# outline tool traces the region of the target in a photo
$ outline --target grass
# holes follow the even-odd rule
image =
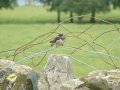
[[[29,42],[38,36],[48,32],[49,31],[54,28],[57,27],[58,24],[55,23],[56,13],[54,12],[51,13],[40,7],[18,7],[13,10],[14,11],[8,10],[4,10],[0,11],[0,51],[16,48]],[[107,64],[102,60],[105,60],[111,62],[109,58],[106,56],[101,55],[102,57],[103,58],[99,57],[99,55],[84,51],[77,51],[73,56],[69,53],[74,50],[72,49],[67,47],[66,45],[75,46],[73,47],[78,47],[85,43],[85,42],[79,39],[68,37],[67,37],[65,42],[65,46],[56,48],[53,50],[49,51],[48,57],[51,54],[61,54],[70,55],[75,58],[95,67],[100,70],[107,69],[111,69],[112,67]],[[112,32],[104,35],[97,40],[96,43],[100,44],[107,48],[112,55],[118,57],[120,56],[120,51],[119,40],[115,42],[115,40],[119,39],[119,33],[117,32]],[[82,36],[81,38],[86,40],[87,41],[95,48],[99,51],[106,53],[104,49],[97,46],[92,43],[91,43],[94,38],[101,34],[101,33],[115,28],[113,25],[109,24],[96,24],[86,32],[88,33],[83,35]],[[89,72],[95,70],[83,64],[76,61],[77,60],[72,59],[71,62],[73,66],[73,70],[76,76],[81,76],[85,75]],[[85,29],[91,25],[91,24],[88,23],[84,24],[75,24],[65,23],[64,26],[72,32],[81,32]],[[42,45],[37,45],[26,51],[27,52],[36,52],[43,51],[43,50],[51,48],[49,42],[46,43]],[[119,12],[117,15],[117,10],[112,12],[115,12],[111,14],[109,13],[105,13],[104,16],[101,12],[98,16],[99,17],[106,18],[108,14],[111,18],[113,15],[113,17],[117,16],[118,18]],[[40,71],[46,63],[47,57],[46,58],[40,65],[33,69]],[[27,53],[22,53],[16,57],[16,61],[20,59],[21,59],[27,55],[31,55]],[[68,32],[62,28],[62,26],[59,27],[61,28],[58,28],[57,32],[66,34]],[[88,45],[84,47],[81,49],[86,50],[93,51],[93,49]],[[33,59],[36,64],[39,62],[42,57],[37,57]],[[32,61],[26,61],[21,64],[26,64],[32,67]],[[0,56],[5,60],[4,56],[12,54],[7,52],[8,53],[1,53]],[[120,66],[120,62],[119,59],[114,59],[113,57],[113,59],[118,66]],[[63,13],[63,15],[62,19],[63,19],[69,16],[68,15]],[[35,43],[40,42],[43,38],[38,39]],[[54,33],[49,39],[51,39],[56,35]],[[114,24],[118,27],[120,27],[120,24]],[[91,39],[87,34],[91,35],[92,37]]]
[[[6,9],[8,10],[4,9],[0,10],[0,23],[12,23],[16,24],[16,23],[20,24],[18,23],[25,24],[32,24],[36,23],[36,24],[40,23],[44,24],[42,23],[56,23],[57,13],[54,11],[50,12],[48,11],[49,9],[48,7],[44,7],[30,6],[31,7],[27,6],[22,6],[24,7],[17,7],[12,10],[10,9]],[[97,17],[102,19],[106,19],[115,23],[120,23],[120,17],[119,19],[120,13],[119,14],[120,10],[116,9],[118,10],[112,10],[111,12],[105,13],[97,13],[96,15]],[[69,13],[62,13],[61,16],[61,20],[65,20],[64,19],[69,17]],[[84,22],[89,22],[89,18],[86,18],[85,16]]]
[[[51,27],[55,27],[58,25],[56,24],[36,24],[28,25],[10,24],[6,24],[4,25],[0,25],[0,34],[1,32],[0,39],[0,51],[4,50],[11,49],[19,47],[24,44],[31,41],[32,40],[37,36],[42,35],[42,34],[47,32],[53,28]],[[77,59],[87,63],[99,69],[110,69],[113,67],[111,67],[102,61],[102,59],[109,60],[108,57],[103,56],[103,58],[100,58],[98,55],[89,53],[88,52],[80,51],[81,52],[77,52],[73,55],[71,56],[76,58],[78,58]],[[73,60],[72,62],[76,76],[79,76],[84,75],[93,70],[93,69],[90,68]],[[103,45],[106,47],[114,40],[118,39],[119,35],[118,33],[114,32],[113,33],[107,34],[99,39],[97,42],[98,43]],[[95,37],[106,30],[106,31],[112,28],[114,26],[108,25],[100,25],[98,24],[96,25],[87,32],[93,36],[91,37]],[[78,24],[64,24],[65,27],[69,28],[69,30],[73,32],[82,31],[91,24],[80,25]],[[116,42],[109,48],[109,52],[113,55],[119,57],[120,50],[119,43],[120,42]],[[68,37],[65,43],[67,45],[69,45],[77,47],[82,45],[83,43],[83,41],[76,39]],[[54,54],[58,53],[59,54],[65,54],[70,55],[70,53],[68,53],[72,51],[72,49],[67,49],[66,45],[62,47],[56,48],[57,51],[51,51],[48,53]],[[36,46],[31,49],[26,51],[27,52],[38,52],[44,50],[44,48],[50,48],[50,44],[49,43],[45,44]],[[34,69],[40,70],[45,65],[46,61],[43,61],[39,66]],[[88,36],[84,35],[81,37],[86,40],[91,41]],[[32,61],[27,61],[22,64],[26,64],[31,66]],[[17,56],[16,60],[18,60],[25,56],[22,54],[19,56]],[[60,28],[58,32],[61,33],[65,33],[67,32]],[[92,49],[88,46],[87,46],[82,49],[86,50],[90,50]],[[9,53],[3,53],[5,54],[0,54],[1,57],[11,54]],[[42,57],[37,58],[33,59],[37,63],[40,59]],[[93,47],[96,47],[98,51],[103,51],[103,49],[95,46]],[[120,65],[117,60],[116,60],[118,65]],[[41,39],[37,41],[38,42],[40,42]],[[24,55],[29,55],[30,54],[26,54]],[[92,43],[91,45],[93,45]]]
[[[36,6],[31,7],[27,7],[23,6],[24,7],[18,7],[12,10],[11,9],[5,10],[6,9],[0,10],[0,23],[23,23],[21,24],[25,23],[23,24],[38,23],[55,23],[56,21],[57,15],[56,17],[56,12],[50,12],[48,11],[48,7],[42,8],[44,7],[34,7]],[[62,17],[64,15],[64,17],[61,18],[64,18],[68,15],[63,14],[62,13]]]

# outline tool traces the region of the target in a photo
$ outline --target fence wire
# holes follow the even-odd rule
[[[23,62],[28,62],[33,59],[39,57],[42,59],[38,61],[35,65],[33,60],[32,63],[34,68],[40,65],[46,58],[50,54],[55,54],[60,51],[64,52],[63,53],[62,54],[70,56],[70,58],[77,62],[82,64],[86,66],[87,67],[97,70],[100,68],[96,67],[95,66],[97,65],[92,66],[91,64],[87,63],[83,60],[81,60],[82,54],[83,52],[87,53],[83,56],[91,54],[93,54],[94,57],[99,57],[99,61],[100,60],[111,67],[112,68],[119,68],[119,66],[120,64],[116,64],[116,63],[120,63],[120,57],[118,57],[114,55],[111,54],[110,50],[115,43],[119,43],[120,37],[120,28],[114,24],[108,21],[101,19],[100,19],[96,17],[92,17],[95,18],[99,23],[100,21],[113,26],[113,28],[110,28],[110,30],[103,29],[105,30],[99,34],[96,35],[98,36],[94,36],[91,34],[94,29],[94,28],[97,24],[97,22],[90,25],[83,30],[77,30],[77,32],[73,30],[70,29],[72,28],[67,28],[63,23],[72,18],[69,18],[68,18],[64,20],[60,23],[54,28],[48,32],[44,34],[40,35],[34,39],[24,45],[20,46],[20,47],[8,50],[0,51],[0,53],[10,52],[11,54],[10,56],[6,56],[4,57],[11,58],[12,56],[12,60],[16,62],[14,63],[17,64]],[[57,36],[57,35],[62,33],[65,37],[66,39],[64,45],[56,48],[55,46],[51,47],[49,43],[48,42],[53,39],[53,37]],[[113,36],[114,40],[110,42],[112,43],[108,43],[108,46],[103,45],[99,43],[98,43],[101,38],[104,39],[103,37],[110,33],[110,34],[115,32],[117,36],[119,37],[115,38]],[[28,53],[28,49],[29,50],[35,46],[42,48],[42,45],[46,45],[44,44],[49,44],[49,46],[45,48],[45,49],[38,52],[34,52],[30,51]],[[22,56],[22,59],[18,60],[16,60],[16,56],[17,57],[25,52],[25,56]],[[83,17],[91,17],[88,15],[83,15],[81,16],[77,16],[71,17],[74,18]],[[73,42],[68,42],[68,40],[72,40],[72,39],[76,41],[77,43],[78,44],[71,43]],[[7,66],[6,68],[14,66],[15,65],[9,65],[11,66]],[[119,49],[120,48],[119,46],[115,46]],[[78,58],[76,60],[76,56],[80,58]],[[91,59],[92,59],[94,60],[95,59],[91,57]],[[35,42],[38,40],[39,40],[39,42]],[[99,49],[98,51],[98,48],[101,48],[101,50]],[[65,52],[63,51],[65,50],[68,52]],[[87,37],[89,38],[86,38]]]

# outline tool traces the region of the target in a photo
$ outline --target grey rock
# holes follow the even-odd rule
[[[107,71],[94,71],[88,74],[88,75],[85,79],[87,83],[88,87],[94,90],[120,90],[120,70],[111,70]]]
[[[24,65],[15,64],[15,62],[8,60],[0,60],[0,87],[1,85],[0,90],[38,90],[37,86],[39,77],[40,76],[29,67]]]
[[[72,72],[72,67],[70,62],[70,58],[65,56],[59,55],[50,55],[48,59],[48,61],[43,70],[41,73],[43,73],[39,76],[41,76],[40,79],[41,84],[40,86],[40,90],[60,90],[60,88],[61,84],[67,81],[67,80],[74,79],[74,76]]]
[[[80,79],[72,79],[68,81],[67,81],[61,85],[60,90],[90,90],[90,89],[84,86],[84,82],[79,80]]]

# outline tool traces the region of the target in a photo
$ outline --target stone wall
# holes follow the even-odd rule
[[[120,90],[120,70],[112,70],[106,71],[108,70],[100,71],[94,71],[90,73],[86,76],[79,78],[75,78],[75,77],[72,71],[72,66],[70,60],[70,58],[62,55],[50,55],[48,58],[48,62],[40,73],[40,74],[32,70],[33,69],[29,67],[24,65],[15,64],[14,62],[7,60],[0,60],[0,90]]]

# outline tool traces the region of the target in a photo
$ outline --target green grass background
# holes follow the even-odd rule
[[[56,23],[56,12],[51,12],[47,11],[48,7],[42,8],[44,7],[18,7],[13,10],[6,10],[4,9],[0,10],[0,51],[16,48],[17,48],[29,42],[38,36],[48,32],[49,31],[57,27],[59,25]],[[103,60],[105,60],[111,63],[110,59],[106,56],[102,55],[102,59],[99,55],[84,51],[78,51],[72,55],[69,53],[73,51],[73,49],[69,49],[66,45],[77,47],[78,47],[85,43],[82,40],[74,38],[68,37],[66,37],[65,45],[66,46],[56,48],[53,50],[49,51],[48,57],[51,54],[59,54],[70,55],[75,58],[86,63],[95,67],[100,70],[113,68],[104,62]],[[101,13],[97,14],[97,17],[101,19],[105,19],[109,21],[112,21],[114,25],[110,24],[102,23],[96,24],[91,28],[88,30],[86,35],[85,33],[80,37],[88,42],[98,51],[106,53],[104,49],[97,46],[92,43],[92,40],[103,32],[113,29],[115,29],[114,24],[118,27],[120,27],[119,21],[120,21],[119,17],[120,15],[119,10],[113,10],[112,12],[106,13]],[[120,38],[120,34],[116,31],[113,32],[109,33],[108,33],[99,38],[96,42],[97,43],[102,45],[108,49],[111,55],[118,57],[120,56],[120,45],[119,40],[115,42],[114,41]],[[73,66],[73,70],[76,76],[80,77],[81,76],[85,75],[89,72],[95,70],[85,65],[74,60],[70,60]],[[16,61],[21,59],[26,56],[27,56],[31,55],[26,52],[38,52],[51,48],[49,42],[46,43],[41,45],[37,45],[29,49],[25,52],[21,54],[16,57]],[[63,26],[70,30],[68,31],[74,32],[81,32],[83,31],[92,24],[87,23],[83,24],[73,23],[74,24],[68,23],[64,23]],[[47,60],[47,56],[46,59],[38,66],[34,68],[35,70],[40,71],[43,67]],[[57,30],[58,33],[62,33],[64,34],[68,33],[67,31],[60,26]],[[40,61],[42,57],[41,56],[39,57],[33,58],[34,64],[36,64]],[[4,56],[9,55],[14,52],[8,52],[6,53],[1,53],[0,56],[3,59],[5,59]],[[25,64],[30,66],[33,67],[31,59],[30,61],[25,61],[21,64]],[[93,49],[88,45],[84,47],[81,49],[86,50],[93,51]],[[120,59],[114,59],[113,57],[113,59],[117,66],[120,66]],[[62,13],[62,20],[69,17],[69,15],[64,13]],[[36,43],[40,42],[44,37],[43,37],[34,42]],[[85,17],[85,22],[88,22],[88,17]],[[49,39],[52,39],[55,35],[54,33]],[[87,34],[88,34],[92,36],[92,38],[90,38]],[[8,58],[11,59],[12,61],[12,58]],[[76,35],[75,33],[73,34]]]
[[[35,23],[56,23],[56,21],[57,15],[55,11],[49,12],[49,7],[45,7],[31,6],[25,6],[21,7],[17,7],[12,10],[10,9],[6,9],[8,10],[4,9],[0,10],[0,23],[15,23],[13,24],[20,23],[24,24]],[[120,15],[119,11],[120,13],[119,9],[115,9],[117,10],[112,10],[111,12],[101,13],[97,13],[97,15],[95,15],[99,18],[108,20],[112,22],[116,23],[120,22]],[[63,21],[64,19],[69,17],[69,13],[62,13],[61,18]],[[85,17],[85,20],[83,21],[88,22],[88,19],[90,19]]]

